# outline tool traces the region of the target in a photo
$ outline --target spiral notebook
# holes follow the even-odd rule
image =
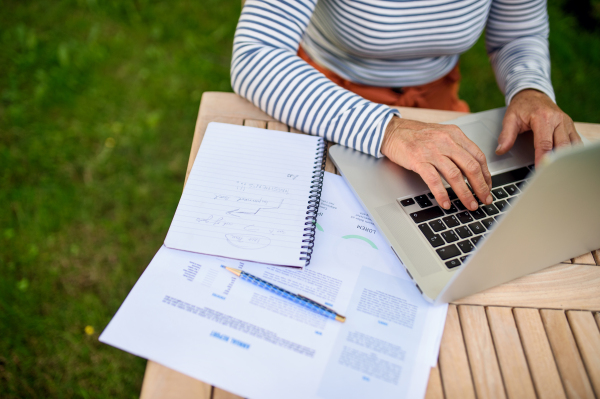
[[[301,268],[309,264],[313,247],[316,220],[323,180],[323,170],[326,154],[326,142],[320,137],[212,122],[209,124],[165,240],[165,245],[170,248],[250,261]]]

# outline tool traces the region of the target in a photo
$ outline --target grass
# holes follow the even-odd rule
[[[164,239],[180,195],[200,97],[206,90],[231,91],[229,80],[231,43],[240,9],[240,0],[188,2],[106,0],[0,1],[0,231],[0,397],[138,397],[146,361],[98,342],[98,337]],[[600,79],[600,35],[578,28],[575,18],[564,15],[556,1],[551,3],[553,78],[559,104],[577,121],[599,122],[600,91],[592,89]],[[498,91],[481,41],[461,59],[463,78],[461,93],[475,111],[503,105],[503,97]]]

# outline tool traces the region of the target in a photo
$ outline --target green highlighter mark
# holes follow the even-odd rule
[[[344,239],[353,239],[351,238],[359,239],[364,241],[374,248],[374,249],[378,249],[376,245],[370,240],[365,237],[358,235],[347,235],[342,237]]]
[[[316,227],[319,231],[324,232],[323,228],[317,223],[315,222]]]

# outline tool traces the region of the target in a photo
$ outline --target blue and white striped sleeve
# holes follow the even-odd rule
[[[546,94],[555,102],[555,98],[550,77],[550,58],[548,44],[549,24],[545,0],[493,0],[486,27],[486,45],[499,87],[505,95],[506,104],[509,104],[514,95],[520,91],[529,88],[538,90]]]
[[[244,5],[235,34],[231,67],[231,81],[234,91],[276,119],[297,129],[378,157],[382,156],[380,149],[386,126],[397,111],[387,106],[370,102],[355,94],[338,86],[299,57],[297,51],[304,32],[309,22],[317,0],[282,1],[272,0],[248,0]]]

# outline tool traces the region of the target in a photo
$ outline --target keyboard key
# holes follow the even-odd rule
[[[465,211],[466,209],[466,208],[462,203],[461,201],[454,201],[453,204],[461,211]]]
[[[444,214],[440,207],[436,206],[409,214],[415,223],[420,223],[434,219],[444,216]]]
[[[429,199],[428,199],[426,194],[421,195],[417,196],[413,199],[418,202],[429,201]]]
[[[455,193],[452,188],[447,188],[447,192],[450,200],[452,201],[458,199],[457,195]]]
[[[470,213],[471,212],[465,211],[464,212],[460,212],[457,214],[456,215],[459,220],[464,224],[465,224],[469,223],[473,221],[473,219]]]
[[[509,205],[508,202],[504,201],[505,200],[501,200],[494,203],[494,204],[498,209],[499,211],[504,212],[506,207],[506,211],[507,210]]]
[[[532,171],[535,171],[535,164],[532,164],[527,167]]]
[[[481,207],[485,212],[488,216],[492,216],[498,214],[499,212],[495,205],[493,204],[489,204],[491,205],[485,205]]]
[[[458,235],[462,238],[466,238],[471,236],[473,235],[470,229],[466,226],[461,226],[455,229],[455,230]]]
[[[508,197],[508,194],[501,188],[495,188],[497,189],[493,189],[492,192],[494,195],[496,199],[503,199]]]
[[[447,267],[451,269],[460,265],[461,263],[459,259],[454,259],[450,260],[445,263]]]
[[[455,257],[461,255],[460,251],[459,250],[456,245],[453,244],[448,246],[437,249],[436,251],[442,260],[444,260]]]
[[[435,198],[433,194],[432,193],[428,193],[427,195],[429,198],[430,199],[434,199]]]
[[[492,226],[495,222],[494,218],[490,218],[492,217],[485,219],[481,220],[481,222],[487,229],[491,229]]]
[[[454,216],[447,216],[449,217],[445,217],[442,219],[445,224],[450,228],[458,226],[460,223],[456,217]]]
[[[406,207],[411,205],[415,204],[415,201],[411,198],[402,200],[401,201],[402,206]]]
[[[510,197],[505,200],[509,203],[510,203],[515,199],[518,197],[516,196],[512,196],[514,197]]]
[[[423,200],[425,201],[417,201],[417,202],[421,208],[426,208],[432,206],[432,202],[427,199]]]
[[[479,222],[475,222],[468,225],[471,231],[475,234],[481,234],[485,232],[486,230],[484,226]]]
[[[512,185],[510,185],[503,187],[506,192],[510,195],[516,195],[520,193],[520,191],[516,186],[511,184]]]
[[[474,211],[469,211],[473,218],[478,219],[476,220],[482,219],[486,217],[485,213],[480,209],[478,209]]]
[[[458,212],[458,210],[455,206],[455,205],[451,203],[451,207],[448,209],[443,209],[446,214],[452,214]]]
[[[467,253],[472,251],[474,248],[473,244],[468,240],[464,240],[457,243],[458,247],[460,248],[463,253]]]
[[[447,243],[451,243],[459,240],[459,238],[455,233],[454,231],[450,230],[444,232],[442,232],[441,235]]]
[[[438,235],[437,234],[431,238],[428,239],[431,245],[435,248],[445,244],[444,240]]]
[[[497,187],[516,182],[516,181],[523,180],[529,173],[529,169],[525,167],[514,170],[497,175],[492,177],[492,186],[493,188]]]
[[[514,184],[520,189],[523,189],[521,188],[523,184],[527,184],[528,182],[528,180],[523,180],[525,181],[521,181]]]
[[[429,239],[436,235],[435,234],[432,230],[427,224],[423,223],[418,226],[421,231],[425,236],[428,240]]]
[[[429,222],[429,226],[436,232],[438,232],[444,230],[445,230],[446,227],[441,220],[435,220],[431,222]]]
[[[464,263],[468,256],[467,254],[466,256],[462,256],[459,258],[462,263]]]
[[[483,236],[479,235],[481,236],[476,236],[471,238],[472,243],[475,245],[477,245],[477,244]]]

